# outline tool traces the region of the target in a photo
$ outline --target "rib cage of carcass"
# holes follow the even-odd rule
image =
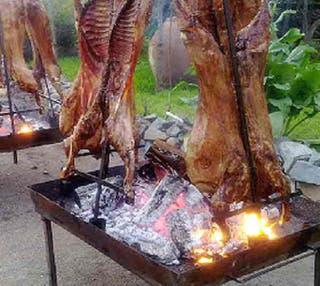
[[[17,83],[22,90],[38,95],[38,92],[41,91],[41,80],[47,75],[57,92],[62,96],[62,90],[60,84],[60,70],[57,64],[57,60],[54,52],[48,15],[42,3],[38,0],[0,0],[0,17],[3,28],[4,46],[9,70],[9,74]],[[24,46],[27,34],[32,46],[34,62],[35,62],[33,71],[28,68],[24,55]],[[2,71],[0,73],[0,85],[3,85]]]
[[[65,141],[66,152],[68,156],[68,161],[62,172],[62,177],[66,177],[74,172],[75,157],[81,149],[87,149],[94,153],[99,153],[103,140],[114,147],[124,162],[126,170],[125,180],[124,184],[127,195],[132,198],[131,187],[134,177],[135,166],[137,154],[138,131],[136,125],[136,119],[133,84],[133,75],[143,42],[144,30],[151,12],[152,0],[91,0],[83,8],[80,1],[75,1],[77,15],[79,43],[81,66],[78,76],[71,91],[64,100],[60,116],[60,128],[63,133],[69,136]]]

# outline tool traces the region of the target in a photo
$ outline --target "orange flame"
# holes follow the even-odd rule
[[[212,264],[214,261],[212,257],[200,257],[196,262],[196,264],[201,265],[205,265]]]
[[[192,237],[196,242],[201,242],[206,246],[194,248],[192,251],[192,256],[194,259],[196,265],[206,265],[214,263],[214,255],[219,255],[222,257],[226,257],[225,250],[228,243],[225,239],[224,235],[220,228],[217,224],[213,224],[212,229],[198,229],[192,233]],[[238,238],[233,236],[233,239],[238,239],[243,235],[247,238],[257,238],[261,236],[266,236],[269,240],[273,240],[277,238],[277,236],[274,230],[274,226],[280,222],[271,224],[270,224],[268,220],[262,217],[261,214],[253,213],[245,213],[239,216],[239,227],[236,228],[236,235],[237,237],[237,232],[240,236]],[[213,244],[216,247],[212,248]]]
[[[25,123],[19,128],[18,133],[19,134],[31,134],[33,131],[32,127],[29,125]]]
[[[244,223],[243,227],[245,234],[249,237],[257,237],[263,235],[267,236],[269,240],[273,240],[277,237],[275,233],[274,234],[273,226],[275,225],[269,225],[267,220],[261,218],[259,215],[252,213],[249,214],[245,214],[244,217]]]

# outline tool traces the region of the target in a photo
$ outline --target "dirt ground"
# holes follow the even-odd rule
[[[33,286],[48,285],[47,270],[43,237],[42,225],[39,217],[34,211],[27,186],[33,184],[47,181],[58,178],[58,173],[64,161],[64,157],[61,144],[53,145],[19,151],[19,165],[13,165],[11,154],[0,154],[0,286]],[[59,227],[54,226],[54,239],[59,285],[75,285],[79,286],[86,285],[96,286],[100,285],[113,286],[143,286],[148,285],[109,259]],[[310,257],[265,275],[246,284],[248,286],[303,286],[313,286],[313,258]],[[79,170],[93,170],[98,168],[98,162],[90,158],[80,158],[79,163]],[[309,188],[306,192],[315,199],[320,200],[320,190],[315,188]],[[235,283],[229,283],[225,286],[235,286]],[[114,163],[119,160],[115,159]]]

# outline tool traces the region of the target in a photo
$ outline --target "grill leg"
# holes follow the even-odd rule
[[[52,286],[57,286],[57,277],[55,260],[53,243],[53,239],[52,226],[51,221],[45,218],[42,218],[44,230],[45,239],[46,243],[46,255],[47,263],[49,271],[49,285]]]
[[[320,286],[320,248],[317,248],[315,252],[315,257],[314,272],[315,270],[314,277],[314,286]]]

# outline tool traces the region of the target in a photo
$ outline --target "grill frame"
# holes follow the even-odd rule
[[[61,179],[31,186],[31,196],[36,210],[41,216],[45,225],[45,236],[47,244],[47,254],[51,280],[51,285],[57,285],[55,268],[51,222],[55,223],[101,252],[128,270],[141,278],[151,285],[184,286],[221,285],[230,280],[241,281],[241,277],[262,270],[262,275],[266,272],[263,268],[274,265],[279,262],[303,253],[307,253],[310,249],[310,244],[314,245],[320,242],[320,219],[315,223],[298,232],[274,241],[268,241],[268,250],[266,254],[266,240],[256,241],[250,250],[246,250],[208,266],[197,267],[190,261],[184,261],[180,266],[166,266],[143,254],[139,250],[113,238],[94,225],[81,220],[59,205],[59,197],[68,195],[69,191]],[[78,176],[70,177],[68,186],[74,188],[90,183],[88,179]],[[109,176],[122,175],[124,171],[123,166],[109,168]],[[316,272],[316,278],[320,284],[319,276]],[[256,277],[257,273],[252,275]],[[96,171],[93,175],[97,175]]]

